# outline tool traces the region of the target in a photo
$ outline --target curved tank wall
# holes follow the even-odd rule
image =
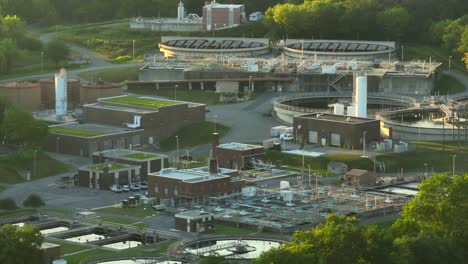
[[[80,97],[80,102],[82,105],[87,104],[96,103],[98,98],[103,98],[116,96],[123,95],[123,85],[115,83],[91,83],[87,84],[81,84],[80,94],[81,98]]]
[[[41,91],[39,86],[37,83],[27,82],[12,82],[10,83],[0,83],[0,96],[6,97],[14,105],[26,110],[38,110],[42,107],[41,100]]]

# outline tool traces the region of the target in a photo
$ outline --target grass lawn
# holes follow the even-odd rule
[[[210,143],[212,139],[212,134],[214,130],[214,126],[213,122],[207,121],[191,125],[186,127],[179,130],[174,134],[178,136],[179,145],[179,149],[182,150],[186,148]],[[160,146],[162,151],[168,151],[176,149],[177,145],[176,138],[175,136],[169,138],[162,142]],[[230,128],[220,124],[216,124],[216,132],[220,134],[220,138],[227,134]],[[183,151],[180,152],[183,153]]]
[[[348,164],[349,169],[365,169],[369,170],[373,169],[373,162],[367,158],[363,158],[359,155],[341,154],[326,154],[326,155],[319,157],[314,158],[310,157],[305,157],[304,161],[306,173],[308,169],[308,164],[313,172],[317,172],[325,176],[327,172],[327,166],[330,161],[337,161],[342,162]],[[302,167],[302,156],[282,153],[278,151],[266,150],[266,155],[264,159],[265,162],[270,162],[275,165],[280,166],[286,166],[287,169],[297,171],[301,171]]]
[[[4,191],[7,187],[2,185],[0,185],[0,192]]]
[[[150,107],[155,108],[167,106],[177,104],[177,102],[176,102],[161,100],[146,98],[140,98],[128,96],[124,96],[126,97],[117,97],[103,100],[106,102],[116,103],[121,104],[138,106],[145,107]]]
[[[438,95],[438,94],[443,95],[451,94],[460,93],[465,91],[465,88],[463,84],[456,79],[451,76],[446,75],[442,75],[442,77],[438,80],[437,80],[433,90],[432,89],[431,94]]]
[[[171,34],[170,32],[160,32],[144,30],[133,30],[129,28],[128,24],[123,24],[110,27],[79,27],[74,29],[70,27],[65,31],[59,33],[57,37],[65,41],[75,43],[93,50],[100,54],[106,59],[117,62],[132,61],[132,56],[133,40],[135,40],[135,56],[137,60],[141,59],[144,53],[148,51],[154,51],[158,50],[157,44],[161,41],[161,36]],[[189,36],[212,37],[214,33],[216,37],[264,37],[268,31],[261,22],[245,24],[232,29],[218,30],[215,32],[176,32],[180,36]]]
[[[7,183],[11,184],[23,182],[24,180],[19,176],[19,172],[24,171],[32,171],[32,180],[38,179],[58,174],[67,172],[69,168],[67,165],[50,157],[44,151],[38,151],[36,155],[36,163],[37,175],[34,175],[34,151],[29,150],[27,151],[22,151],[14,153],[8,155],[0,156],[0,183]]]
[[[145,207],[126,208],[116,207],[107,207],[105,208],[97,209],[96,212],[109,213],[119,215],[124,215],[143,218],[143,217],[150,216],[151,216],[157,213],[150,207],[145,208]]]
[[[442,47],[438,46],[439,47],[425,45],[421,44],[403,44],[404,48],[404,61],[417,60],[426,60],[427,63],[429,63],[429,58],[431,57],[433,61],[442,62],[448,69],[448,63],[449,57],[454,55],[453,53],[446,49]],[[464,63],[461,60],[461,58],[452,57],[451,62],[451,68],[466,72]]]
[[[410,171],[414,172],[418,171],[422,172],[426,170],[426,165],[429,172],[451,172],[452,170],[452,159],[453,155],[456,155],[456,172],[461,173],[468,171],[468,147],[465,143],[459,150],[457,144],[446,143],[445,151],[443,151],[443,146],[441,142],[410,142],[413,146],[411,151],[405,153],[395,154],[389,153],[378,156],[377,160],[385,162],[386,172],[399,172],[401,167],[405,172]]]
[[[0,212],[0,219],[5,219],[18,217],[27,216],[34,214],[36,211],[33,209],[18,209],[16,210],[12,210],[4,211]]]
[[[215,234],[234,235],[245,235],[253,233],[258,231],[254,228],[240,228],[233,226],[225,224],[217,223],[215,223],[215,229],[216,230],[204,232],[210,234]]]
[[[107,134],[105,133],[100,132],[85,130],[71,128],[59,127],[49,127],[49,132],[57,133],[62,134],[78,136],[85,137],[93,137]]]
[[[123,156],[125,157],[133,159],[137,159],[142,160],[152,158],[156,158],[160,155],[145,153],[132,153],[134,154],[130,154]]]
[[[147,225],[141,222],[136,222],[133,220],[122,218],[110,216],[99,216],[99,218],[98,219],[103,222],[115,223],[116,224],[129,225],[134,226],[138,228],[145,228],[146,226]]]
[[[95,81],[101,79],[106,82],[118,83],[123,82],[129,80],[138,80],[138,71],[139,67],[125,67],[123,68],[115,68],[98,70],[85,72],[78,74],[79,77],[85,79],[89,81]]]

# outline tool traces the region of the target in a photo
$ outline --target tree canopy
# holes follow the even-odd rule
[[[41,197],[37,194],[33,194],[35,193],[31,194],[23,201],[23,205],[26,207],[38,208],[45,205],[45,203]]]
[[[70,53],[70,50],[68,46],[62,41],[56,39],[54,40],[53,40],[48,43],[47,44],[45,48],[45,53],[48,58],[55,62],[58,67],[59,63],[67,59]]]
[[[38,229],[31,225],[26,225],[22,227],[16,227],[8,224],[0,227],[0,263],[14,263],[43,264],[43,251],[40,247],[44,240],[44,238]]]
[[[400,217],[390,229],[381,229],[374,225],[357,226],[357,219],[344,216],[328,215],[325,224],[320,224],[312,230],[298,231],[294,234],[292,241],[286,243],[261,255],[255,263],[259,264],[294,263],[321,263],[384,263],[407,264],[465,263],[468,256],[468,252],[464,249],[468,248],[468,196],[466,192],[468,185],[468,175],[452,177],[444,174],[434,176],[423,181],[419,188],[419,194],[404,207]]]

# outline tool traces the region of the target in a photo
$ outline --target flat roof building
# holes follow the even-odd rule
[[[91,156],[93,152],[117,148],[130,148],[144,144],[143,143],[143,129],[131,129],[120,126],[115,126],[103,124],[91,123],[71,123],[67,124],[49,126],[49,132],[46,145],[47,151],[55,152],[73,155],[87,156]]]
[[[143,128],[143,144],[157,144],[171,136],[180,129],[189,125],[205,121],[205,105],[201,104],[179,101],[152,98],[148,97],[121,96],[98,99],[98,103],[84,105],[83,114],[83,120],[87,123],[97,123],[128,128],[137,130]]]
[[[103,163],[109,161],[133,165],[140,166],[140,174],[141,180],[147,181],[147,174],[150,173],[157,172],[165,168],[169,167],[169,161],[167,156],[165,155],[147,152],[131,150],[127,149],[111,149],[98,152],[94,152],[92,156],[93,163]]]
[[[203,31],[210,31],[224,28],[237,26],[247,19],[246,18],[245,9],[243,4],[222,4],[218,3],[214,0],[204,6],[202,11],[203,23]]]
[[[261,158],[265,154],[263,146],[248,144],[238,143],[229,143],[221,144],[217,146],[218,162],[219,166],[224,168],[235,169],[246,169],[253,166],[256,159]]]
[[[162,200],[172,200],[173,203],[181,204],[202,203],[210,197],[214,197],[227,196],[233,193],[239,193],[244,185],[240,178],[237,170],[218,168],[216,174],[210,173],[209,167],[199,167],[201,168],[186,169],[180,170],[172,168],[163,169],[159,172],[148,174],[148,197],[156,197]]]
[[[373,173],[366,170],[356,169],[352,169],[352,170],[345,173],[344,178],[345,182],[347,185],[351,185],[356,187],[365,186],[374,186],[376,183],[377,178],[376,177]]]
[[[372,141],[378,139],[380,135],[380,121],[367,118],[362,118],[324,113],[315,113],[313,114],[308,114],[295,117],[293,121],[294,133],[298,138],[304,142],[326,146],[334,146],[352,149],[361,149],[363,145],[363,140],[367,144]]]
[[[203,211],[187,211],[175,214],[175,225],[176,229],[186,232],[202,232],[214,229],[214,216],[212,213]]]
[[[118,163],[102,163],[100,164],[96,164],[79,168],[78,175],[78,186],[87,187],[95,189],[109,190],[110,186],[115,185],[127,185],[132,183],[141,181],[140,174],[140,166],[131,165]]]

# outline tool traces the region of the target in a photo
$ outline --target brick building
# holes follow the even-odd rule
[[[246,20],[245,8],[243,4],[220,4],[213,0],[213,1],[205,5],[202,10],[203,14],[203,31],[209,31],[229,27],[233,27],[239,25]]]
[[[84,105],[83,112],[83,121],[86,123],[95,123],[104,124],[121,127],[130,127],[136,129],[143,129],[143,144],[154,144],[162,141],[173,135],[180,129],[189,125],[205,121],[205,105],[179,101],[164,100],[147,97],[139,97],[122,96],[118,97],[114,97],[99,99],[97,103]]]
[[[140,176],[142,181],[146,181],[148,173],[158,172],[162,169],[169,167],[169,161],[167,156],[160,154],[151,153],[147,152],[137,151],[126,149],[110,149],[112,150],[107,150],[93,153],[92,158],[94,164],[104,163],[109,161],[138,166],[140,167]]]
[[[247,144],[237,143],[225,143],[217,146],[218,163],[220,167],[224,168],[235,169],[247,169],[250,165],[250,160],[262,158],[265,154],[263,146]]]
[[[354,169],[350,171],[346,173],[345,172],[344,178],[345,182],[347,185],[351,185],[356,187],[363,186],[374,186],[376,183],[377,178],[376,177],[373,173],[366,170],[356,169]]]
[[[49,132],[46,144],[47,151],[73,155],[85,156],[90,157],[93,152],[104,150],[119,148],[130,148],[144,144],[143,143],[143,129],[130,129],[121,127],[98,124],[90,124],[71,123],[67,124],[49,126]]]
[[[77,181],[79,186],[95,189],[109,190],[110,186],[115,184],[120,185],[125,185],[130,184],[133,182],[141,182],[140,171],[140,166],[116,163],[102,163],[89,166],[86,166],[79,168]]]
[[[176,204],[203,203],[209,197],[218,197],[227,196],[234,193],[239,193],[244,185],[240,178],[238,171],[229,169],[219,168],[216,173],[210,173],[208,166],[199,168],[179,170],[172,168],[164,169],[159,172],[148,174],[148,196],[157,198],[161,200],[169,200]]]
[[[295,117],[293,123],[295,136],[297,136],[298,140],[314,144],[359,149],[363,148],[363,141],[365,137],[366,144],[372,141],[377,140],[380,136],[380,121],[372,119],[353,117],[323,113],[316,113],[312,114],[308,114]]]

